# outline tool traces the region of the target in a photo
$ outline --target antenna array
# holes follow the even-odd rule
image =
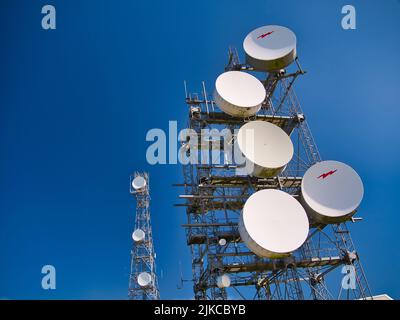
[[[316,212],[322,202],[320,195],[313,193],[316,189],[314,180],[306,193],[302,185],[305,174],[316,170],[316,164],[326,169],[334,163],[323,162],[293,88],[294,81],[304,74],[296,54],[296,38],[289,29],[277,26],[266,26],[253,31],[245,38],[246,63],[241,63],[235,49],[229,49],[229,59],[223,75],[229,80],[221,84],[221,77],[217,79],[214,99],[207,94],[204,81],[202,85],[202,94],[188,93],[185,82],[186,103],[189,108],[188,126],[200,136],[204,129],[228,129],[231,133],[247,124],[258,121],[267,122],[279,128],[289,136],[293,146],[291,160],[280,167],[262,168],[258,170],[249,171],[247,175],[237,174],[240,164],[227,161],[221,164],[189,164],[183,166],[184,184],[184,194],[180,196],[186,202],[175,205],[186,208],[187,222],[184,226],[192,257],[192,276],[195,299],[225,299],[229,297],[248,299],[286,299],[290,300],[313,299],[363,299],[372,296],[346,223],[360,219],[353,218],[362,195],[362,185],[354,172],[353,179],[360,192],[350,200],[356,205],[350,212],[334,212],[335,219],[330,219],[330,213]],[[299,201],[307,212],[309,232],[299,249],[282,254],[266,249],[249,236],[243,209],[248,202],[249,197],[262,191],[272,189],[279,190]],[[242,105],[248,90],[237,96],[245,83],[232,90],[235,81],[245,81],[245,77],[237,74],[232,76],[233,82],[229,79],[229,73],[238,72],[247,74],[253,71],[262,76],[261,82],[265,90],[265,98],[260,105],[254,104],[255,98],[246,105]],[[330,170],[318,176],[318,183],[325,183],[329,178],[338,179],[336,190],[345,184],[345,176],[332,174],[338,170]],[[203,152],[213,152],[210,140],[202,140]],[[341,205],[343,196],[337,193],[332,198]],[[269,237],[264,237],[265,246],[270,245]],[[272,162],[261,155],[260,162]],[[282,243],[272,241],[279,249]],[[354,286],[345,285],[352,281],[354,276]],[[346,165],[335,162],[341,169]],[[258,156],[248,157],[255,162]],[[304,210],[295,209],[304,216]],[[323,190],[332,190],[333,186],[329,186]],[[340,274],[340,270],[347,272],[352,274]],[[217,104],[224,112],[218,111]]]
[[[131,269],[129,281],[129,292],[128,297],[132,300],[156,300],[160,299],[158,284],[156,273],[155,254],[153,243],[149,206],[150,202],[149,174],[145,172],[135,172],[130,178],[130,193],[136,197],[136,208],[135,227],[132,234],[133,244],[131,252]]]

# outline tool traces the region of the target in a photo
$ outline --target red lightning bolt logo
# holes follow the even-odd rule
[[[335,173],[337,170],[331,170],[331,171],[321,174],[318,178],[318,179],[320,178],[324,179],[329,176]]]
[[[259,39],[261,38],[262,39],[268,36],[274,32],[275,31],[272,31],[268,32],[259,36],[259,37],[256,38]]]

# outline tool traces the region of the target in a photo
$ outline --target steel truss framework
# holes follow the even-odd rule
[[[193,130],[201,137],[201,129],[229,129],[232,133],[247,121],[262,120],[271,122],[279,126],[291,136],[295,149],[295,155],[285,170],[279,177],[267,179],[237,175],[234,170],[238,167],[234,162],[224,161],[218,164],[189,164],[183,166],[184,185],[185,194],[181,195],[185,202],[175,205],[186,207],[187,221],[185,225],[188,245],[191,249],[193,286],[195,299],[226,299],[230,297],[249,299],[283,299],[287,300],[312,299],[361,299],[372,296],[357,253],[355,249],[346,223],[331,225],[322,225],[311,222],[310,234],[304,245],[288,258],[282,259],[273,259],[261,258],[252,253],[241,241],[237,227],[238,217],[247,198],[253,193],[259,190],[269,188],[279,189],[298,197],[303,174],[312,165],[319,162],[321,158],[294,91],[293,84],[297,78],[305,73],[296,58],[296,63],[292,66],[295,70],[289,74],[287,69],[264,75],[263,83],[267,91],[267,97],[259,113],[255,116],[245,119],[234,118],[217,110],[213,101],[207,94],[204,82],[202,82],[202,94],[188,93],[185,84],[186,102],[189,108],[189,128]],[[229,62],[224,71],[235,70],[253,71],[250,66],[240,63],[236,50],[229,49]],[[226,142],[216,139],[201,139],[201,148],[198,153],[212,153],[212,143],[222,144]],[[229,274],[232,285],[228,288],[217,288],[216,279],[220,274]],[[342,282],[352,281],[340,272],[353,269],[355,285],[342,289]],[[219,239],[226,239],[226,245],[219,245]],[[334,280],[333,285],[329,279],[331,274]],[[351,268],[342,269],[344,265]]]
[[[133,242],[131,253],[131,268],[129,280],[129,288],[128,297],[132,300],[156,300],[160,299],[157,276],[156,275],[155,253],[153,243],[149,206],[150,202],[149,174],[145,172],[135,172],[130,178],[130,193],[136,197],[136,213],[134,230],[140,229],[144,231],[145,235],[145,240],[140,242]],[[143,272],[150,273],[152,281],[151,284],[145,287],[141,287],[138,283],[138,275]],[[132,180],[138,176],[145,178],[146,182],[146,187],[138,191],[132,187]]]

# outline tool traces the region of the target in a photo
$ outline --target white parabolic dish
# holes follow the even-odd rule
[[[358,174],[349,166],[343,163],[336,161],[322,161],[309,168],[304,175],[301,186],[302,192],[302,201],[306,208],[308,213],[315,221],[326,223],[334,223],[341,222],[348,219],[352,215],[359,206],[363,198],[364,190],[362,181]]]
[[[140,229],[136,229],[132,234],[132,238],[135,242],[139,242],[144,240],[145,238],[145,233],[144,231]]]
[[[146,180],[141,176],[137,176],[133,179],[132,183],[132,187],[136,190],[140,190],[144,188],[145,188],[146,184]]]
[[[239,222],[239,231],[241,238],[250,250],[259,256],[271,258],[280,258],[288,255],[300,247],[307,238],[309,230],[309,223],[307,215],[300,203],[290,195],[282,191],[269,189],[258,191],[248,198],[244,206]]]
[[[251,121],[241,127],[237,135],[237,139],[238,147],[245,157],[247,170],[250,175],[267,178],[275,176],[282,172],[290,161],[292,159],[294,151],[293,144],[289,136],[279,127],[271,123],[264,121]]]
[[[150,274],[146,272],[143,272],[139,274],[137,280],[138,284],[142,287],[145,287],[151,284],[152,278]]]
[[[296,57],[296,36],[291,30],[282,26],[271,25],[258,28],[248,34],[243,43],[243,47],[246,54],[246,62],[255,68],[255,69],[269,71],[278,70],[284,68],[293,62]]]
[[[239,71],[229,71],[222,74],[216,79],[214,97],[216,104],[226,113],[232,116],[242,117],[246,117],[254,115],[260,110],[262,104],[266,97],[266,91],[262,83],[255,77],[247,73]]]

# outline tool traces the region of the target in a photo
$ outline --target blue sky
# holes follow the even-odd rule
[[[17,299],[126,299],[135,203],[129,192],[129,174],[135,170],[149,170],[151,177],[152,217],[157,258],[161,296],[165,298],[191,298],[191,284],[178,291],[180,260],[185,278],[190,278],[190,257],[181,223],[185,220],[185,210],[173,207],[180,190],[170,185],[181,181],[181,167],[177,165],[149,166],[144,155],[149,144],[145,140],[146,131],[153,128],[167,129],[169,120],[176,120],[182,128],[186,123],[187,110],[184,102],[183,79],[188,80],[191,91],[201,91],[200,81],[205,79],[211,92],[216,76],[221,73],[226,62],[228,46],[233,45],[242,53],[241,44],[248,31],[265,24],[279,24],[291,28],[298,37],[298,52],[303,68],[309,72],[297,82],[296,90],[323,158],[346,162],[356,169],[364,180],[365,196],[359,214],[365,220],[350,227],[374,294],[387,293],[396,298],[400,297],[398,274],[400,263],[398,229],[400,225],[398,201],[400,173],[397,169],[400,158],[398,124],[399,60],[400,2],[395,0],[329,1],[121,1],[27,1],[3,0],[0,5],[1,48],[0,97],[0,298]],[[57,30],[48,31],[41,30],[41,7],[51,3],[57,8]],[[357,9],[357,30],[346,31],[341,28],[341,7],[350,2]],[[57,268],[57,289],[52,291],[41,290],[41,266],[51,264]]]

